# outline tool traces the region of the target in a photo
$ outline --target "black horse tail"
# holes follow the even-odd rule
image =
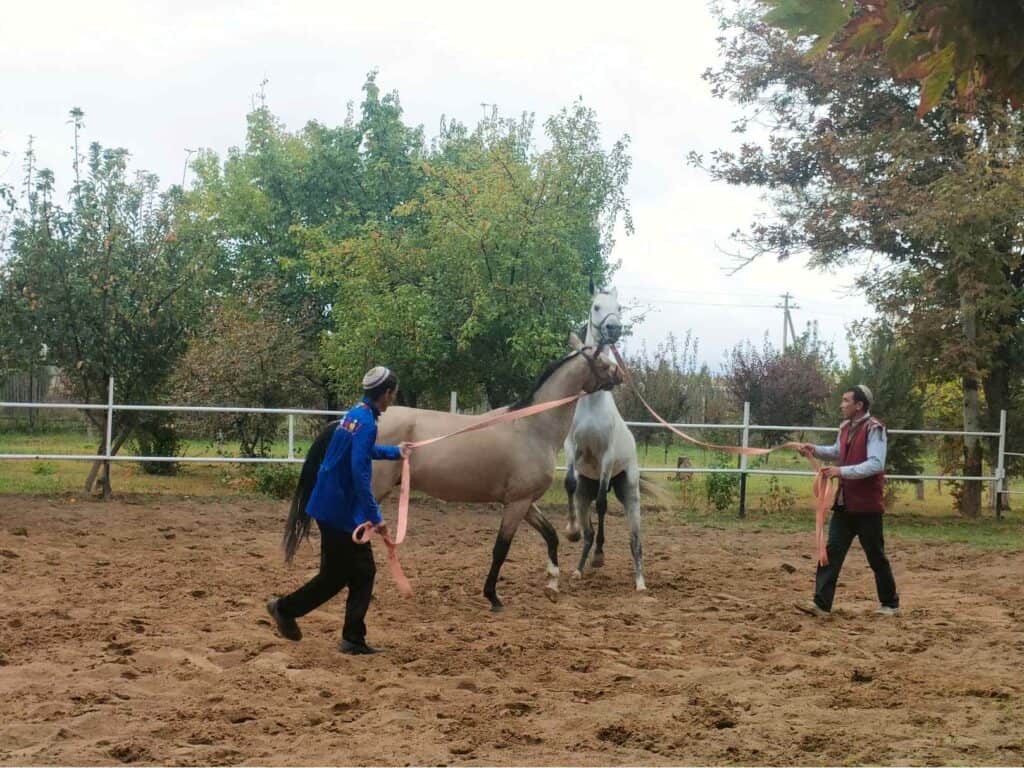
[[[326,454],[330,441],[338,422],[336,420],[329,423],[313,441],[302,467],[296,489],[293,495],[290,511],[286,522],[283,543],[285,563],[291,562],[300,543],[309,536],[311,519],[305,510],[311,494],[316,482],[320,466]]]

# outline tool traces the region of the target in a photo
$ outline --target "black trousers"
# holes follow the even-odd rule
[[[843,563],[854,538],[858,538],[874,573],[878,598],[881,605],[895,608],[899,606],[899,599],[891,567],[884,550],[883,513],[850,513],[842,507],[836,507],[831,514],[827,543],[828,565],[818,566],[816,576],[815,603],[824,610],[831,610],[838,580]]]
[[[366,641],[365,617],[371,601],[376,570],[372,548],[369,543],[359,544],[352,541],[351,534],[325,526],[317,521],[321,537],[321,557],[319,573],[297,590],[279,600],[278,608],[286,616],[297,618],[305,615],[329,600],[347,586],[348,592],[342,637],[350,642],[362,644]]]

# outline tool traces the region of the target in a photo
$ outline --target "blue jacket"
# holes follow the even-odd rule
[[[401,460],[401,455],[398,446],[375,446],[377,431],[376,421],[379,413],[365,397],[341,419],[332,437],[325,456],[319,468],[317,480],[306,507],[306,514],[331,527],[350,533],[365,521],[377,525],[383,522],[379,506],[372,492],[372,460]]]

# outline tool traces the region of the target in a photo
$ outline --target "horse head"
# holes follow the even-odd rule
[[[591,305],[588,325],[586,335],[587,344],[613,344],[618,341],[622,333],[623,327],[621,317],[621,310],[616,289],[597,291],[591,282]]]
[[[585,345],[575,333],[570,333],[570,344],[578,355],[586,362],[586,372],[582,386],[583,391],[590,393],[600,390],[609,390],[623,382],[622,374],[617,363],[614,359],[609,348],[606,344],[592,345]]]

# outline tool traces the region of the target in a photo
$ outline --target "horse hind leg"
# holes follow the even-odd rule
[[[597,568],[603,567],[604,563],[605,521],[605,517],[607,513],[607,500],[609,488],[607,477],[603,475],[599,483],[595,507],[596,507],[598,526],[597,525],[596,546],[592,561],[592,567]]]
[[[627,471],[620,474],[613,481],[613,488],[617,497],[623,505],[630,530],[630,547],[634,568],[635,587],[637,591],[646,591],[646,586],[643,565],[643,552],[641,530],[639,478],[639,472],[631,473]]]
[[[554,527],[547,519],[538,506],[534,502],[526,513],[526,521],[536,530],[540,533],[546,542],[548,555],[547,572],[548,579],[545,588],[545,596],[553,602],[557,600],[559,592],[559,579],[560,573],[558,565],[558,537]]]
[[[574,498],[577,488],[577,475],[573,463],[568,464],[564,482],[564,486],[568,499],[568,519],[566,527],[566,536],[568,540],[574,542],[580,540],[580,527],[576,515],[574,507]]]
[[[583,537],[583,545],[578,567],[573,574],[573,578],[581,578],[594,542],[594,532],[590,517],[589,509],[591,502],[597,497],[598,481],[577,474],[578,484],[574,499],[574,506],[577,520],[582,527]]]
[[[511,543],[519,524],[525,516],[530,507],[530,501],[525,502],[516,502],[506,505],[505,510],[492,553],[492,563],[483,590],[484,596],[491,602],[491,610],[496,612],[502,610],[504,606],[497,594],[496,586],[502,566],[507,556]]]

